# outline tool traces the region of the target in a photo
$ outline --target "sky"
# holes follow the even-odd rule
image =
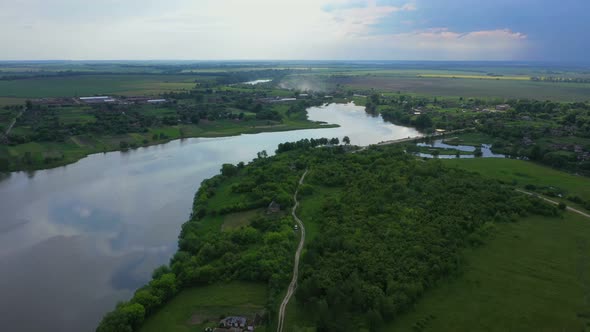
[[[272,60],[523,60],[565,62],[587,62],[590,54],[590,0],[284,0],[0,0],[0,60]]]

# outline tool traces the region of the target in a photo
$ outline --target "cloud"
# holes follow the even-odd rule
[[[395,54],[400,58],[407,59],[436,60],[476,60],[480,59],[493,60],[511,60],[521,58],[526,52],[529,46],[526,34],[505,29],[464,32],[456,32],[446,28],[433,28],[412,32],[365,37],[361,42],[370,54],[379,54],[379,59],[387,59],[388,55]]]
[[[523,54],[522,50],[528,43],[525,35],[502,27],[495,29],[437,29],[417,25],[429,21],[417,16],[422,10],[425,0],[282,0],[169,0],[165,2],[153,0],[106,0],[101,2],[88,0],[0,0],[0,43],[11,46],[0,49],[0,59],[215,59],[219,60],[246,59],[419,59],[457,56],[461,58],[510,59]]]
[[[328,11],[332,16],[332,20],[338,23],[343,35],[355,35],[370,34],[372,27],[388,17],[394,13],[405,11],[412,11],[416,10],[416,6],[411,3],[407,3],[401,6],[385,5],[378,5],[376,0],[371,0],[362,2],[352,2],[345,6],[335,7]]]

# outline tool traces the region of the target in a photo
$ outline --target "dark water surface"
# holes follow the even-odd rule
[[[418,143],[416,146],[437,148],[452,149],[467,152],[475,152],[476,148],[474,146],[458,145],[451,145],[447,144],[442,140],[437,140],[431,143]],[[483,144],[480,146],[482,153],[481,157],[486,158],[506,158],[506,155],[502,154],[496,154],[492,152],[492,145],[488,144]],[[421,153],[417,153],[418,157],[430,158],[449,159],[453,159],[457,158],[456,155],[440,155],[435,157],[431,154]],[[476,158],[474,154],[463,154],[458,157],[462,159],[467,159]]]
[[[222,138],[197,138],[174,141],[167,144],[143,148],[124,153],[118,152],[92,155],[68,166],[31,173],[17,172],[0,177],[0,331],[73,331],[78,332],[93,331],[104,313],[112,309],[117,301],[129,298],[137,287],[148,281],[154,268],[167,262],[176,249],[176,242],[180,227],[190,214],[193,197],[201,181],[218,173],[221,164],[252,160],[260,150],[274,151],[279,143],[309,138],[349,136],[353,144],[361,145],[418,135],[417,130],[386,123],[379,117],[368,117],[363,108],[348,103],[309,108],[309,119],[340,124],[341,128],[333,128],[247,135]]]

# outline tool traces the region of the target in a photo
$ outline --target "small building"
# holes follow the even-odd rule
[[[502,104],[500,105],[496,105],[496,107],[495,107],[497,111],[506,111],[510,109],[512,107],[508,104]]]
[[[78,99],[82,102],[87,103],[111,103],[116,101],[115,99],[110,97],[111,96],[95,96],[91,97],[81,97]]]
[[[277,203],[273,200],[269,205],[267,209],[267,214],[276,213],[280,212],[281,208],[280,204]]]
[[[152,104],[158,104],[165,103],[168,101],[165,99],[151,99],[147,100],[147,103]]]
[[[234,316],[230,316],[225,318],[220,321],[220,327],[229,328],[239,328],[243,329],[246,328],[247,324],[247,319],[244,317]]]

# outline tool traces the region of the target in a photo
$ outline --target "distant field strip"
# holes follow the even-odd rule
[[[434,78],[447,78],[470,79],[478,79],[501,80],[529,80],[532,78],[527,76],[499,76],[477,75],[466,75],[444,74],[421,74],[417,77]]]

